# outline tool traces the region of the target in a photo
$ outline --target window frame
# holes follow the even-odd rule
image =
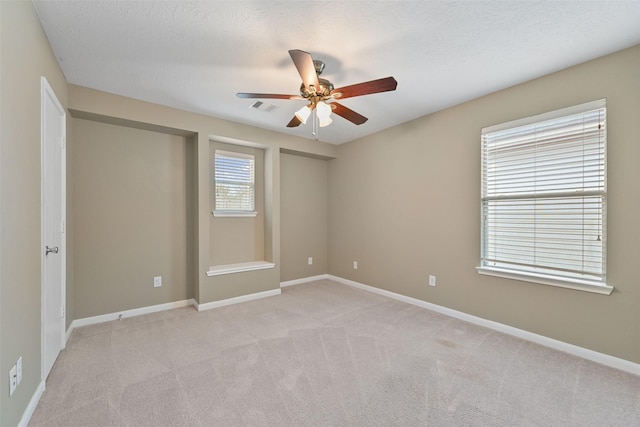
[[[606,219],[607,197],[606,181],[607,169],[606,153],[607,149],[606,98],[590,102],[538,115],[483,128],[481,134],[482,141],[481,148],[481,225],[481,245],[480,262],[477,271],[482,274],[541,284],[610,295],[614,288],[606,283]],[[489,222],[485,217],[486,207],[491,202],[512,201],[523,196],[514,193],[506,195],[488,196],[486,179],[487,175],[487,166],[486,162],[487,150],[485,139],[489,135],[493,135],[518,128],[530,127],[554,120],[559,122],[562,118],[604,108],[604,120],[603,141],[600,143],[604,152],[604,169],[602,173],[602,181],[603,190],[598,192],[601,202],[600,217],[602,230],[601,237],[602,241],[601,280],[597,279],[592,280],[553,274],[547,270],[553,270],[547,266],[545,272],[531,271],[542,267],[530,267],[520,269],[516,267],[492,266],[487,259],[488,246],[487,245]],[[537,200],[546,199],[547,194],[540,194],[535,191],[527,193],[527,198]],[[557,205],[561,197],[569,198],[566,194],[559,194],[552,197]],[[537,177],[529,182],[538,182]],[[538,220],[535,216],[534,222]]]
[[[256,164],[255,155],[240,152],[216,149],[213,158],[214,167],[213,180],[214,206],[213,215],[216,217],[253,217],[257,216],[256,205]],[[250,160],[252,169],[251,174],[252,180],[249,185],[251,189],[251,209],[219,209],[218,196],[218,169],[217,160],[218,156],[222,157],[240,159],[245,159]],[[229,184],[247,185],[246,181],[240,181],[228,180]]]

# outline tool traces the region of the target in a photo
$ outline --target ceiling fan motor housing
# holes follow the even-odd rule
[[[300,92],[301,96],[305,98],[309,98],[313,96],[328,97],[330,96],[331,92],[334,88],[333,84],[329,80],[318,78],[320,88],[315,88],[315,92],[312,88],[306,88],[303,82],[300,87]]]
[[[325,67],[325,63],[323,61],[319,60],[313,60],[313,64],[317,75],[320,76],[322,73]]]
[[[320,78],[319,75],[323,72],[325,64],[321,61],[313,59],[309,53],[298,49],[292,49],[289,53],[303,82],[300,87],[300,95],[257,93],[236,93],[239,98],[263,98],[296,100],[305,99],[309,104],[301,109],[291,120],[286,127],[296,127],[304,122],[313,109],[321,107],[324,113],[328,106],[336,115],[340,116],[356,125],[360,125],[366,122],[367,118],[337,102],[330,102],[336,100],[396,90],[397,82],[393,77],[388,77],[355,84],[335,89],[333,84],[329,80]],[[304,120],[299,116],[305,116]]]

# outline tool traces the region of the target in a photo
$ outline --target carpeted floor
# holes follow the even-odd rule
[[[326,280],[284,288],[281,296],[200,312],[189,307],[78,328],[57,361],[29,426],[489,426],[640,426],[640,378],[525,341],[371,293]]]

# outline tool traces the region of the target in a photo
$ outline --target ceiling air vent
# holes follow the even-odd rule
[[[267,112],[271,112],[278,108],[277,106],[261,101],[256,101],[249,107],[252,108],[257,109],[261,111]]]

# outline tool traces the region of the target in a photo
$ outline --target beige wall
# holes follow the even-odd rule
[[[0,133],[0,327],[0,426],[13,426],[17,424],[41,381],[40,332],[41,306],[41,138],[40,132],[41,76],[45,76],[63,105],[67,106],[67,88],[66,83],[39,23],[31,2],[16,2],[0,1],[0,8]],[[10,398],[8,391],[8,377],[10,369],[21,355],[23,359],[23,381]],[[68,136],[67,147],[73,144]]]
[[[423,300],[635,362],[640,363],[640,288],[638,264],[640,257],[640,192],[637,184],[640,180],[640,126],[640,47],[635,47],[446,110],[341,146],[337,158],[329,162],[329,273]],[[614,294],[607,296],[499,278],[478,275],[475,269],[479,262],[480,240],[480,130],[484,127],[601,98],[607,98],[608,116],[608,282],[615,287]],[[437,276],[437,287],[426,286],[430,274]],[[352,260],[359,261],[359,270],[352,270]]]
[[[255,162],[255,208],[257,213],[256,217],[216,217],[210,215],[210,231],[209,237],[210,245],[210,266],[265,260],[265,233],[264,220],[265,216],[264,189],[264,150],[260,149],[223,143],[211,140],[209,162],[210,183],[214,183],[214,156],[215,150],[220,150],[244,153],[253,155]],[[210,213],[215,209],[215,187],[210,185]]]
[[[127,253],[142,261],[131,268],[129,258],[110,263],[126,273],[123,281],[99,264],[100,257],[79,261],[72,256],[91,246],[90,228],[82,202],[72,190],[82,185],[74,168],[86,168],[90,159],[74,143],[74,126],[69,125],[67,139],[68,192],[67,321],[94,313],[193,297],[203,303],[278,288],[280,281],[326,272],[417,298],[640,363],[640,287],[638,281],[640,194],[635,183],[640,179],[640,131],[636,121],[640,114],[640,47],[620,52],[417,120],[339,147],[74,86],[67,86],[30,2],[0,1],[0,142],[0,378],[7,378],[9,369],[21,355],[24,361],[24,380],[11,399],[5,389],[0,395],[0,425],[16,425],[40,383],[40,259],[40,76],[45,75],[64,106],[72,108],[77,124],[88,118],[180,134],[181,138],[162,136],[160,145],[185,148],[177,154],[187,171],[178,180],[193,191],[193,202],[178,214],[185,225],[176,236],[161,235],[161,239],[187,239],[180,255],[161,260],[144,258],[151,234],[127,240]],[[608,99],[609,122],[608,281],[617,288],[610,297],[478,275],[475,270],[479,257],[480,131],[482,127],[603,97]],[[224,276],[205,277],[211,259],[210,228],[209,146],[211,138],[260,148],[265,156],[264,258],[276,262],[276,269]],[[307,160],[280,155],[282,150],[331,159],[326,174],[327,190],[328,269],[321,271],[321,255],[303,255],[301,267],[294,250],[294,228],[314,224],[309,240],[316,243],[306,251],[322,251],[322,219],[315,210],[305,218],[287,219],[306,194],[292,200],[288,195],[302,190],[291,177]],[[185,286],[142,287],[160,264],[173,269],[162,276],[187,278]],[[80,275],[83,281],[93,274],[97,293],[109,289],[108,304],[95,304],[95,296],[73,288]],[[323,179],[321,163],[299,172],[305,180]],[[118,248],[123,239],[116,234],[102,237],[105,247]],[[152,186],[157,179],[149,173],[127,187]],[[429,273],[438,276],[438,287],[425,286]],[[314,256],[314,273],[304,264],[308,256]],[[129,139],[136,132],[118,127],[114,133],[124,132]],[[307,202],[323,204],[318,193]],[[77,224],[87,228],[88,235],[73,228]],[[141,209],[148,209],[156,202],[149,199]],[[359,270],[351,269],[352,260],[359,260]],[[104,129],[93,122],[78,125]],[[111,188],[105,192],[114,197],[120,193]],[[98,134],[98,139],[111,135],[112,130]],[[168,165],[166,157],[152,164]],[[163,209],[173,213],[174,204]],[[281,202],[281,189],[288,192]]]
[[[184,137],[85,120],[75,119],[74,123],[76,143],[75,148],[74,204],[75,236],[75,295],[74,302],[76,319],[193,298],[192,272],[188,269],[187,250],[193,243],[194,235],[188,235],[191,208],[194,204],[194,189],[187,186],[188,174],[194,174],[190,145]],[[162,287],[153,288],[153,276],[162,276]]]
[[[309,155],[332,158],[337,150],[335,146],[252,127],[215,118],[178,110],[76,86],[69,85],[69,107],[74,117],[114,123],[128,122],[130,126],[153,129],[165,128],[167,133],[182,133],[193,136],[195,155],[195,192],[194,233],[196,237],[193,259],[194,296],[199,303],[206,303],[279,288],[280,278],[280,149],[296,151]],[[264,258],[275,263],[276,268],[245,273],[208,277],[204,274],[211,264],[211,252],[210,235],[212,226],[210,204],[210,140],[264,150]],[[125,293],[119,298],[127,298]]]
[[[327,252],[328,224],[327,220],[328,198],[328,162],[324,160],[288,154],[281,154],[281,282],[324,274],[328,271]],[[308,266],[308,257],[313,257],[313,264]]]

